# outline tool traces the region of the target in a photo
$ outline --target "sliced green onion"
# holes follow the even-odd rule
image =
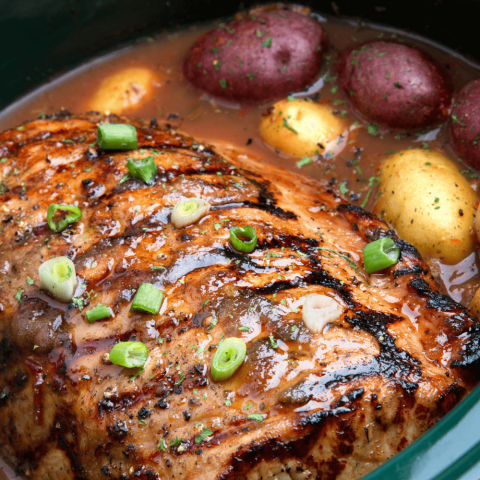
[[[154,161],[153,157],[150,156],[139,160],[135,163],[133,159],[128,159],[126,166],[130,173],[133,177],[143,181],[144,183],[149,184],[155,177],[158,171],[158,168]]]
[[[181,228],[195,223],[205,216],[209,212],[211,205],[207,202],[198,198],[188,198],[188,199],[178,202],[174,209],[171,216],[171,221],[175,228]]]
[[[230,240],[233,247],[237,250],[245,253],[249,253],[253,251],[257,244],[257,235],[254,229],[248,226],[242,227],[233,227],[230,231]]]
[[[366,245],[363,251],[364,267],[367,273],[371,273],[379,271],[396,264],[398,260],[400,252],[393,240],[388,237],[384,237]]]
[[[132,303],[131,310],[144,312],[152,314],[158,314],[162,303],[164,294],[150,283],[144,283],[140,285]]]
[[[137,134],[136,129],[134,126],[126,124],[104,124],[98,126],[97,135],[97,141],[100,149],[109,150],[133,150],[137,149]]]
[[[60,232],[64,230],[69,224],[73,223],[82,217],[82,212],[78,207],[71,205],[51,204],[48,209],[47,214],[47,221],[49,226],[52,230],[56,232]],[[67,212],[62,218],[57,221],[56,222],[53,218],[57,210]]]
[[[122,342],[115,344],[109,354],[109,358],[111,362],[124,367],[131,368],[144,366],[148,357],[148,349],[146,345],[141,342],[130,341],[128,342]]]
[[[326,325],[335,321],[340,317],[343,312],[342,306],[333,298],[325,295],[315,294],[309,294],[306,298],[302,311],[302,316],[305,326],[314,334],[322,333]]]
[[[225,340],[219,345],[212,362],[211,369],[211,374],[214,381],[222,381],[231,377],[244,361],[246,354],[246,344],[239,338],[232,337]]]
[[[111,310],[108,306],[102,305],[98,305],[98,306],[85,312],[87,319],[90,323],[92,323],[98,320],[111,317],[113,316]]]
[[[77,281],[75,267],[72,261],[68,257],[63,256],[51,259],[43,263],[39,268],[40,288],[49,292],[53,297],[62,302],[68,303],[72,300],[77,285]]]

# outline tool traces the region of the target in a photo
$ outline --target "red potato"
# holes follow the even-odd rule
[[[284,10],[275,10],[246,16],[242,19],[229,22],[201,36],[193,45],[184,60],[183,69],[184,75],[195,87],[217,98],[236,103],[264,102],[284,97],[291,92],[300,91],[315,81],[321,66],[323,52],[327,44],[326,35],[321,25],[313,18],[303,14]]]
[[[356,109],[371,121],[396,129],[421,129],[442,121],[447,117],[453,89],[450,80],[440,65],[426,54],[418,49],[392,42],[382,41],[373,41],[346,51],[342,54],[339,69],[339,82]]]
[[[480,79],[469,83],[463,88],[457,96],[454,101],[450,123],[450,134],[453,147],[458,156],[475,168],[480,170],[480,147],[479,143],[480,139]]]

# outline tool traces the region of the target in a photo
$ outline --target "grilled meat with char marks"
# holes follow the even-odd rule
[[[475,382],[480,350],[480,329],[464,308],[440,293],[418,251],[398,238],[375,216],[344,203],[336,193],[318,182],[264,165],[230,148],[206,146],[178,132],[90,113],[78,116],[64,115],[29,122],[0,135],[1,208],[0,217],[0,448],[19,473],[31,479],[162,479],[357,479],[392,456],[427,430],[471,390]],[[61,304],[39,290],[38,266],[51,257],[65,255],[73,259],[80,282],[76,295],[84,304]],[[343,307],[343,315],[322,334],[312,334],[302,322],[302,305],[307,294],[320,293],[334,297]],[[137,126],[140,150],[129,152],[101,152],[93,145],[99,121],[132,123]],[[211,380],[210,365],[218,344],[227,337],[241,337],[247,344],[247,359],[233,377],[217,384]],[[362,250],[368,242],[386,235],[395,240],[401,252],[398,264],[369,277],[363,269]],[[105,356],[117,341],[140,340],[150,348],[146,368],[129,370],[109,363]],[[175,230],[169,220],[171,208],[184,197],[199,197],[213,204],[209,214],[193,226]],[[166,293],[159,315],[131,313],[130,306],[137,287],[149,281]],[[50,203],[78,205],[84,216],[61,234],[52,232],[45,221]],[[152,154],[159,170],[155,183],[149,186],[127,175],[126,158],[142,158]],[[256,228],[259,246],[250,254],[236,253],[229,244],[229,228],[246,225]],[[110,305],[115,317],[89,324],[83,313],[97,304]]]

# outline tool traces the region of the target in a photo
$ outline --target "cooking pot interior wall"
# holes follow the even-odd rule
[[[260,3],[255,1],[221,0],[144,0],[140,2],[135,0],[0,0],[0,44],[3,48],[0,60],[0,109],[58,73],[63,72],[87,59],[126,43],[135,38],[180,25],[231,15],[236,11]],[[347,1],[310,1],[300,2],[320,12],[339,14],[391,25],[425,35],[473,57],[480,58],[480,48],[474,37],[477,20],[480,16],[480,0],[433,0]]]

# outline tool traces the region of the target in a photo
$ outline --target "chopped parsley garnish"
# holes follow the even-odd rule
[[[451,116],[453,123],[458,123],[462,126],[464,127],[466,126],[463,122],[459,121],[456,115],[451,115]]]
[[[19,288],[14,298],[18,301],[21,302],[21,298],[23,293],[23,290],[20,288]]]
[[[182,383],[185,378],[185,374],[182,372],[180,372],[180,376],[179,381],[178,379],[176,383],[175,381],[175,385],[178,385]]]
[[[213,431],[204,427],[202,429],[202,433],[196,436],[195,439],[195,443],[199,443],[205,439],[207,437],[213,434]]]
[[[180,445],[182,443],[183,439],[184,438],[178,438],[176,435],[175,438],[171,443],[170,446],[174,447]]]
[[[283,118],[283,123],[285,127],[286,128],[291,131],[296,135],[298,135],[298,133],[294,128],[290,126],[287,120],[288,119]]]
[[[372,136],[376,136],[379,134],[379,130],[377,125],[375,124],[369,124],[368,123],[367,128],[368,133],[372,135]]]
[[[300,168],[304,166],[305,165],[309,164],[313,162],[313,158],[309,157],[303,157],[301,160],[296,163],[297,167]]]
[[[271,37],[267,37],[265,41],[262,42],[262,46],[268,48],[270,48],[272,44],[272,37],[270,36]]]
[[[333,250],[329,249],[325,247],[317,247],[315,248],[319,250],[323,250],[327,251],[332,254],[343,258],[349,262],[351,267],[354,269],[357,269],[358,267],[352,259],[345,255],[339,253]]]
[[[83,309],[83,298],[79,297],[77,298],[72,298],[72,303],[77,306],[80,311]]]

